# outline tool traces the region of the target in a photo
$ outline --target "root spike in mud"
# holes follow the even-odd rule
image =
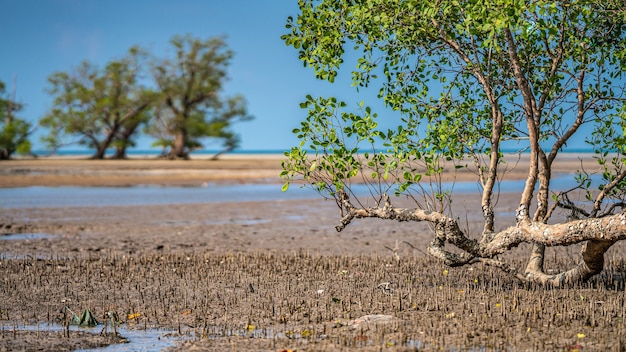
[[[97,318],[116,310],[122,323],[129,328],[169,328],[185,342],[174,349],[196,344],[218,350],[230,346],[308,350],[355,348],[365,350],[385,347],[429,349],[438,346],[506,348],[531,348],[535,346],[558,349],[580,344],[591,350],[615,350],[624,344],[620,331],[624,326],[624,283],[616,279],[608,283],[605,277],[624,278],[626,265],[622,259],[614,259],[608,266],[611,270],[588,286],[564,290],[522,286],[492,270],[446,269],[433,263],[423,263],[429,258],[409,257],[398,263],[385,256],[316,255],[303,252],[269,254],[262,252],[201,254],[183,252],[160,256],[152,254],[114,259],[106,257],[39,259],[4,259],[0,262],[4,274],[0,300],[0,317],[5,328],[19,320],[18,324],[64,324],[63,305],[67,304],[74,312],[89,307]],[[12,346],[14,333],[8,334],[3,330],[0,349]],[[80,275],[80,271],[97,276]]]

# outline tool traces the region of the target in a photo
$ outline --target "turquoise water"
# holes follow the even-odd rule
[[[240,155],[244,154],[257,155],[283,155],[286,150],[235,150],[226,154],[231,154]],[[83,149],[79,150],[57,150],[54,155],[63,156],[90,155],[95,154],[94,150]],[[126,155],[133,156],[157,156],[161,154],[161,149],[149,149],[147,150],[128,150]],[[191,155],[213,155],[221,151],[219,150],[198,150],[192,152]],[[44,150],[34,150],[33,154],[40,156],[45,156],[50,155],[50,151]],[[106,154],[110,156],[114,154],[114,150],[109,150]]]
[[[251,149],[247,150],[233,150],[226,154],[243,155],[241,154],[258,155],[282,155],[288,149]],[[87,155],[93,155],[95,150],[81,149],[79,150],[60,150],[55,153],[55,155],[64,156]],[[161,149],[149,149],[147,150],[128,150],[127,153],[130,156],[156,156],[160,155]],[[580,148],[573,147],[563,150],[562,153],[569,154],[574,154],[593,153],[593,149],[584,147]],[[206,150],[198,150],[191,153],[191,155],[212,155],[221,151],[208,149]],[[49,155],[51,151],[41,150],[34,150],[33,154],[41,156]],[[503,153],[517,153],[519,149],[507,149],[503,149]],[[106,155],[113,155],[114,151],[110,150]]]

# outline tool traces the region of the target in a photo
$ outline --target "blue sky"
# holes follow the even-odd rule
[[[225,35],[228,46],[236,53],[229,69],[229,79],[225,87],[224,95],[242,94],[247,98],[249,113],[256,117],[253,121],[237,124],[234,129],[241,135],[242,143],[240,149],[284,150],[298,143],[291,132],[306,113],[298,106],[307,94],[318,95],[334,94],[352,104],[362,99],[344,78],[344,83],[331,85],[315,79],[312,71],[303,67],[296,50],[285,45],[279,37],[287,31],[284,27],[288,16],[297,14],[297,0],[227,0],[33,0],[0,0],[0,19],[3,29],[0,33],[0,78],[10,91],[14,77],[17,77],[17,100],[26,105],[19,116],[35,123],[51,108],[52,97],[45,91],[48,76],[57,71],[70,71],[84,60],[103,66],[110,60],[121,57],[132,45],[139,45],[158,55],[166,55],[169,39],[176,34],[189,34],[201,38]],[[138,147],[143,149],[149,148],[150,142],[143,139]],[[39,130],[33,141],[37,143],[43,130]],[[208,145],[207,149],[217,149],[219,145]]]

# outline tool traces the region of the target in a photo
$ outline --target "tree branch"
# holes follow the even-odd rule
[[[507,250],[517,246],[522,243],[538,243],[547,246],[565,246],[591,240],[600,241],[616,241],[626,239],[626,211],[618,214],[601,218],[593,218],[573,221],[566,223],[550,225],[542,223],[526,221],[497,233],[494,237],[493,241],[481,246],[480,256],[489,258],[503,253]]]
[[[592,216],[596,216],[599,211],[603,201],[607,194],[609,194],[626,176],[626,169],[624,169],[613,181],[606,185],[598,195],[594,203],[593,209],[591,213]]]
[[[561,224],[549,225],[542,222],[523,221],[515,225],[493,235],[490,242],[478,242],[469,238],[460,230],[457,221],[440,213],[421,209],[393,208],[387,195],[383,195],[384,203],[382,207],[357,208],[353,207],[345,191],[339,191],[337,195],[346,213],[336,228],[340,232],[355,218],[375,218],[400,221],[430,222],[435,231],[435,235],[428,248],[428,253],[441,260],[448,266],[460,266],[480,262],[496,267],[521,280],[557,285],[588,279],[602,270],[604,262],[603,255],[609,247],[617,241],[626,239],[626,212],[602,218],[594,218],[572,221]],[[587,241],[583,248],[583,260],[575,268],[557,275],[547,275],[541,270],[527,270],[526,275],[521,275],[517,269],[493,258],[523,243],[535,243],[535,251],[542,251],[545,246],[566,246]],[[444,249],[446,242],[463,251],[460,253],[452,253]],[[536,256],[535,260],[542,260],[543,256]]]

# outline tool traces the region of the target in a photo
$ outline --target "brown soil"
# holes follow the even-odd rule
[[[7,240],[0,240],[0,320],[2,327],[0,350],[70,350],[95,346],[103,340],[98,328],[91,334],[75,330],[67,337],[61,333],[17,331],[12,327],[39,322],[65,325],[64,305],[77,312],[88,307],[101,321],[107,311],[116,311],[127,329],[170,328],[180,341],[171,350],[269,350],[327,351],[344,350],[439,350],[443,349],[623,351],[626,345],[624,296],[625,261],[623,244],[616,245],[608,253],[605,273],[589,284],[575,289],[551,289],[522,285],[502,273],[486,267],[447,268],[423,252],[432,237],[426,224],[367,221],[355,222],[339,235],[333,228],[339,217],[333,202],[321,200],[238,202],[133,207],[123,206],[63,208],[3,209],[0,215],[0,231]],[[2,186],[41,184],[50,185],[98,183],[116,173],[123,184],[156,182],[147,171],[159,169],[165,183],[192,182],[182,176],[192,169],[203,170],[195,182],[206,182],[214,161],[196,161],[180,166],[160,161],[110,161],[22,160],[0,165]],[[231,175],[220,179],[232,182],[272,182],[281,165],[277,158],[266,158],[257,162],[228,159],[213,171]],[[578,246],[550,251],[547,267],[561,271],[578,260]],[[469,228],[478,229],[481,212],[475,199],[463,198],[455,202],[455,211],[468,219]],[[513,212],[517,203],[516,195],[505,194],[500,197],[501,212]],[[522,268],[527,247],[522,246],[505,257]],[[18,233],[47,234],[42,238],[9,240]],[[512,218],[502,218],[501,227],[511,225]]]
[[[51,186],[122,186],[142,184],[198,185],[204,182],[240,182],[278,181],[282,157],[274,155],[252,157],[246,156],[233,156],[217,160],[196,159],[192,160],[135,159],[117,160],[87,160],[75,158],[57,158],[23,159],[4,161],[0,164],[0,187]]]

